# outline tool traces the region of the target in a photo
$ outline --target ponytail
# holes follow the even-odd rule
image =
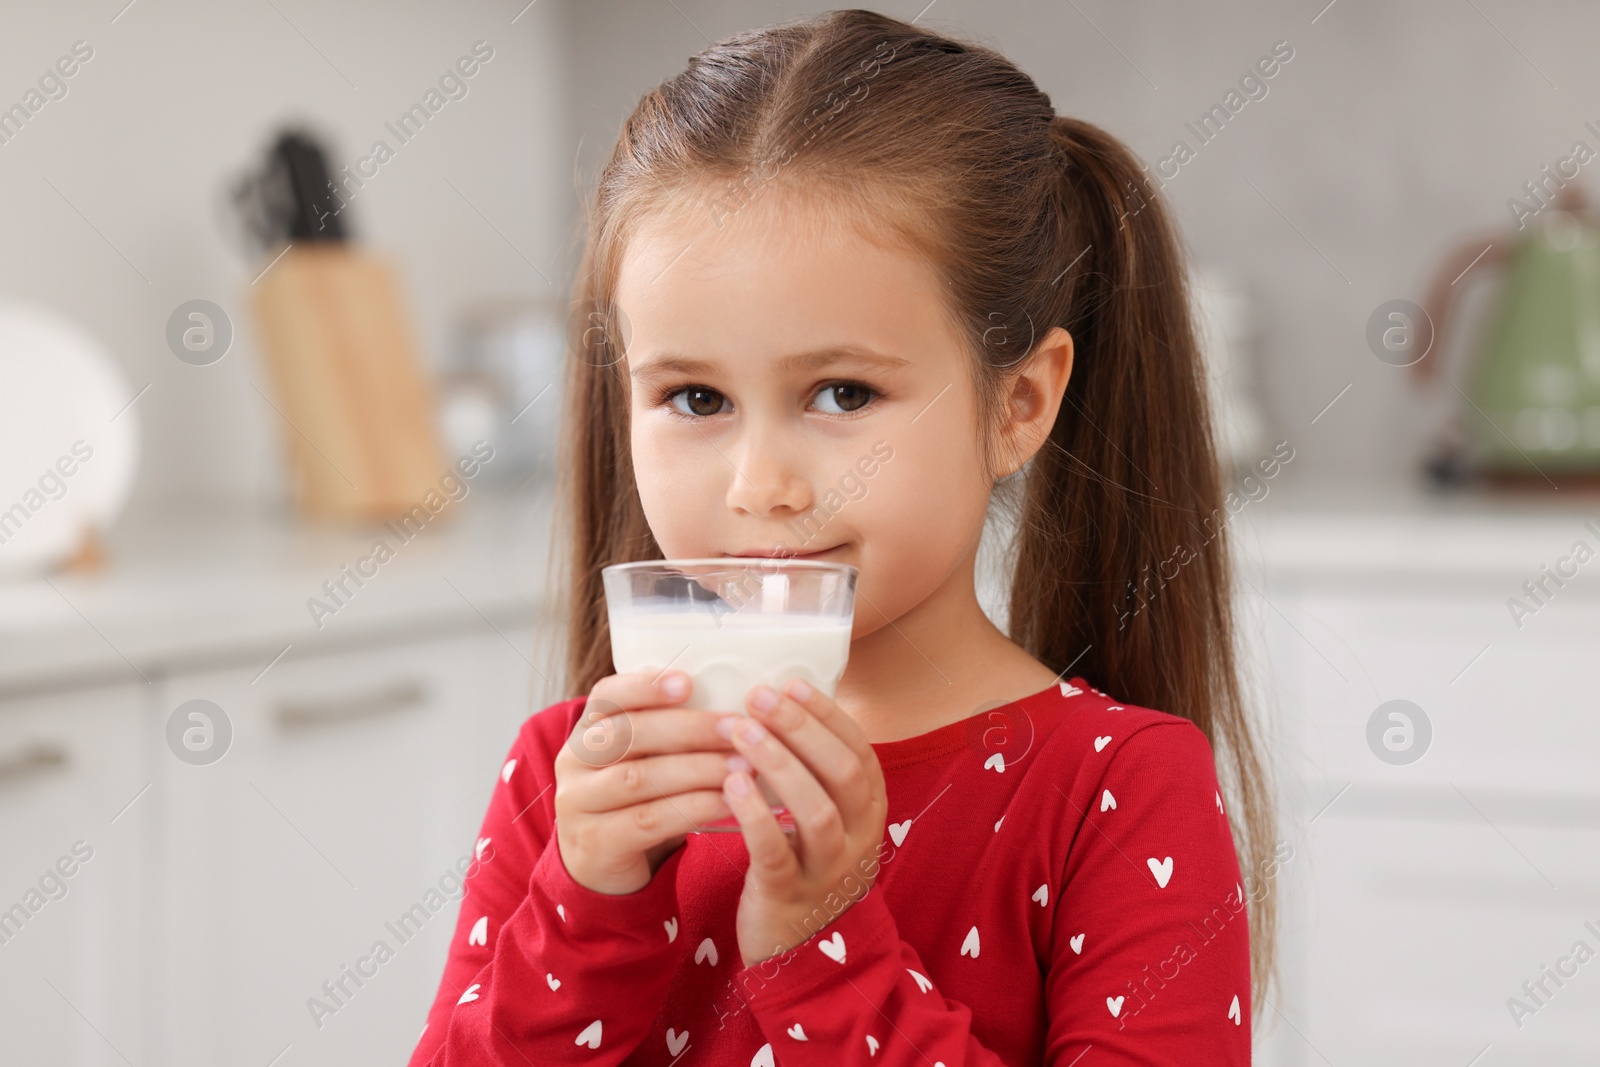
[[[1276,832],[1274,793],[1255,743],[1236,672],[1230,559],[1222,528],[1223,484],[1214,441],[1202,359],[1192,323],[1184,259],[1166,208],[1139,162],[1118,140],[1088,122],[1057,115],[1049,121],[1049,138],[1061,162],[1055,197],[1055,257],[1067,268],[1047,301],[1074,339],[1074,366],[1051,437],[1026,468],[1015,520],[1016,563],[1010,590],[1009,636],[1052,668],[1084,675],[1122,700],[1188,718],[1203,731],[1218,758],[1229,818],[1246,875],[1273,854]],[[1269,892],[1249,910],[1258,999],[1265,995],[1275,954],[1275,896]]]

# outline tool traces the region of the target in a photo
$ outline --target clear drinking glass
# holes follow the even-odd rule
[[[725,557],[634,562],[602,568],[614,666],[618,672],[683,670],[693,679],[693,690],[682,707],[742,713],[749,688],[764,682],[778,689],[797,676],[832,697],[848,659],[858,569],[850,564],[777,558]],[[793,816],[757,773],[754,779],[782,828],[794,831]],[[737,820],[731,817],[696,828],[697,832],[739,832]]]

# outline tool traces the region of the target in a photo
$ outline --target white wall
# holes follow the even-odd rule
[[[1363,340],[1367,318],[1379,304],[1397,297],[1419,301],[1436,262],[1463,236],[1513,225],[1505,200],[1583,137],[1598,151],[1600,143],[1582,124],[1600,117],[1600,67],[1592,61],[1600,10],[1578,0],[1518,4],[1503,0],[1420,0],[1403,4],[1316,0],[1284,4],[1264,0],[1011,2],[903,0],[865,6],[920,23],[992,43],[1034,77],[1060,110],[1097,123],[1126,140],[1153,168],[1179,137],[1198,145],[1183,123],[1196,120],[1280,39],[1290,43],[1294,57],[1166,187],[1197,260],[1225,268],[1253,290],[1260,322],[1259,383],[1271,440],[1288,439],[1298,451],[1289,478],[1373,487],[1410,478],[1427,429],[1403,372],[1378,362]],[[826,9],[827,5],[681,0],[671,4],[602,0],[575,6],[577,119],[586,164],[595,166],[636,95],[682,67],[689,55],[732,31]],[[1348,384],[1352,388],[1313,426],[1310,421]]]
[[[84,324],[115,353],[133,391],[152,385],[139,401],[144,451],[133,505],[148,508],[197,499],[270,506],[284,494],[283,425],[251,385],[272,394],[244,297],[259,269],[230,244],[218,218],[222,189],[243,167],[256,165],[281,119],[308,118],[329,135],[336,164],[364,155],[380,136],[398,150],[350,203],[349,216],[359,238],[397,266],[423,353],[436,364],[450,341],[453,315],[466,301],[564,291],[571,164],[567,141],[562,8],[536,3],[512,23],[524,5],[474,0],[446,5],[292,0],[220,5],[182,0],[114,0],[94,5],[7,4],[0,36],[0,108],[14,103],[79,39],[93,47],[93,56],[67,83],[67,96],[49,102],[0,151],[0,296],[40,302]],[[199,369],[179,362],[165,346],[165,322],[178,303],[207,298],[227,309],[236,326],[235,346],[221,363]],[[495,55],[413,140],[401,147],[384,129],[481,38]]]
[[[633,101],[715,37],[821,8],[743,0],[539,0],[515,21],[523,0],[395,7],[370,2],[220,5],[116,0],[96,7],[11,4],[0,39],[0,105],[10,105],[77,39],[90,41],[96,55],[0,154],[0,295],[37,299],[83,322],[117,353],[134,390],[153,383],[140,402],[146,448],[134,504],[149,507],[195,498],[271,504],[283,494],[282,428],[250,384],[266,385],[253,330],[243,314],[234,352],[210,369],[181,365],[164,347],[163,324],[177,303],[203,296],[237,312],[256,269],[228,246],[215,218],[222,182],[257,157],[280,118],[318,117],[344,160],[360,152],[478,38],[491,42],[497,57],[360,194],[351,211],[362,238],[398,263],[429,360],[443,357],[454,312],[475,298],[565,292],[574,266],[579,181],[587,187]],[[1512,225],[1505,201],[1584,136],[1583,121],[1600,118],[1600,70],[1589,59],[1600,16],[1576,0],[1521,6],[1503,0],[1303,3],[985,3],[937,0],[922,20],[992,41],[1038,79],[1060,108],[1109,127],[1154,165],[1194,120],[1280,39],[1296,56],[1167,187],[1197,260],[1229,270],[1254,291],[1261,328],[1257,378],[1270,430],[1296,445],[1295,480],[1375,486],[1409,478],[1428,426],[1402,373],[1374,359],[1362,336],[1370,312],[1392,297],[1419,298],[1434,263],[1463,235]],[[927,0],[875,5],[907,19]],[[1348,383],[1352,388],[1312,426],[1313,419]]]

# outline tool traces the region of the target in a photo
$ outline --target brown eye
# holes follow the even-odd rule
[[[868,404],[874,392],[871,388],[861,383],[849,382],[840,382],[823,387],[818,394],[819,399],[829,397],[838,410],[830,411],[826,408],[821,408],[828,413],[848,413],[860,409]]]
[[[703,417],[718,414],[723,398],[717,391],[701,387],[688,387],[679,390],[670,397],[674,408],[685,415]],[[677,403],[678,397],[687,397],[687,410]]]

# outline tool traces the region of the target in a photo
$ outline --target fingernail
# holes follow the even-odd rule
[[[789,683],[787,688],[790,695],[795,699],[801,701],[807,700],[812,694],[812,688],[804,679],[796,678]]]
[[[735,796],[744,796],[748,793],[750,788],[749,779],[741,773],[732,773],[726,781],[726,789]]]
[[[675,673],[666,676],[659,685],[664,695],[675,699],[684,696],[688,691],[688,680],[683,674]]]
[[[778,694],[768,685],[763,684],[756,687],[751,694],[751,702],[758,710],[769,711],[776,707],[779,701]]]
[[[725,716],[718,719],[715,725],[716,732],[723,738],[731,740],[733,732],[739,720],[737,716]]]
[[[735,754],[727,757],[727,767],[730,772],[749,772],[753,769],[751,764],[741,755]]]
[[[743,723],[740,731],[742,736],[747,742],[756,743],[766,737],[767,732],[758,721],[751,719]]]

